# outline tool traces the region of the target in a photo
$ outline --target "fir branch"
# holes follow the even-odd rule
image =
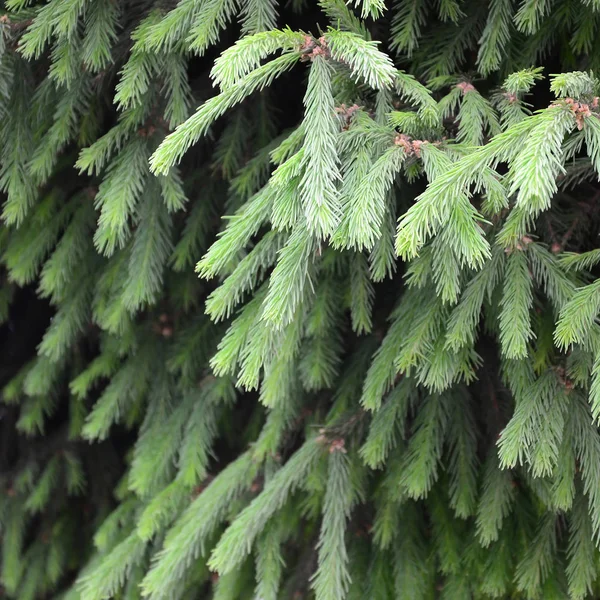
[[[591,523],[583,495],[579,495],[573,509],[569,525],[569,537],[568,556],[569,560],[566,570],[569,586],[569,593],[572,598],[580,600],[592,592],[592,586],[597,574],[597,568],[593,560],[595,552],[592,540],[592,530]]]
[[[500,318],[500,338],[503,354],[508,358],[524,358],[527,354],[527,344],[534,337],[529,314],[533,303],[532,288],[532,279],[528,269],[526,254],[521,250],[517,250],[507,258]]]
[[[391,87],[395,79],[396,71],[390,58],[378,50],[376,42],[365,40],[353,33],[329,28],[324,37],[333,59],[348,65],[353,75],[361,79],[374,89],[385,89]]]
[[[166,174],[170,168],[178,162],[190,147],[206,134],[211,124],[229,109],[240,102],[255,91],[260,90],[271,84],[274,79],[293,66],[299,60],[300,52],[289,52],[259,67],[240,80],[236,84],[204,103],[193,116],[177,127],[175,131],[167,136],[152,156],[150,160],[150,168],[154,174]]]
[[[300,185],[301,199],[309,229],[321,239],[334,231],[340,220],[340,204],[336,182],[340,178],[336,145],[338,130],[334,109],[334,100],[331,81],[332,67],[323,56],[319,55],[312,60],[307,89],[304,101],[306,112],[303,124],[305,133],[303,164],[304,172]]]
[[[312,286],[310,282],[310,268],[315,248],[314,238],[302,228],[298,227],[288,239],[285,245],[280,251],[277,264],[270,277],[268,292],[263,305],[262,320],[278,329],[290,323],[297,308],[302,302],[306,294]]]
[[[413,436],[410,438],[401,479],[401,485],[409,497],[416,499],[426,496],[437,479],[438,475],[438,463],[441,457],[444,436],[448,425],[449,396],[435,396],[426,398],[415,422]]]
[[[382,467],[389,453],[395,448],[398,438],[404,438],[406,422],[411,404],[415,398],[415,391],[413,382],[408,378],[404,378],[389,394],[380,410],[376,413],[371,422],[367,438],[360,450],[360,456],[369,467],[373,469]]]
[[[278,14],[278,4],[276,0],[247,0],[241,12],[242,24],[242,34],[253,34],[262,31],[272,30],[275,28]]]
[[[218,39],[220,31],[225,28],[236,12],[238,7],[238,0],[208,0],[201,5],[192,22],[186,41],[192,51],[202,55],[210,45],[214,44]]]
[[[562,348],[566,348],[573,343],[582,343],[586,338],[600,311],[600,280],[596,280],[594,283],[577,289],[570,299],[561,310],[559,320],[554,334],[554,338],[557,345]]]
[[[341,600],[346,596],[350,582],[350,574],[348,570],[348,556],[345,540],[346,523],[349,518],[355,492],[352,487],[351,464],[344,450],[331,447],[328,463],[328,479],[323,510],[323,518],[318,546],[319,555],[317,571],[313,577],[312,586],[315,591],[315,595],[318,600]]]
[[[210,567],[224,574],[235,568],[245,557],[249,553],[256,538],[266,524],[276,511],[280,509],[291,493],[301,484],[321,453],[321,445],[312,438],[301,447],[273,477],[263,491],[235,520],[229,527],[213,551],[209,563]]]
[[[233,86],[257,68],[266,57],[280,50],[287,51],[292,51],[299,48],[305,41],[304,34],[300,32],[295,32],[289,29],[256,32],[251,35],[244,36],[228,49],[216,60],[211,72],[211,77],[221,89],[225,90]]]
[[[152,567],[143,579],[142,590],[145,595],[154,600],[170,597],[173,588],[191,566],[193,561],[200,553],[204,554],[206,550],[205,545],[207,541],[224,518],[231,502],[235,499],[250,485],[255,468],[250,453],[245,453],[240,456],[220,473],[184,511],[167,534],[162,550],[154,557]]]

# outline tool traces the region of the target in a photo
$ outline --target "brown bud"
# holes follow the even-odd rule
[[[331,444],[329,448],[329,452],[332,453],[338,451],[345,453],[347,452],[345,448],[345,444],[344,440],[340,438],[341,439],[334,440]]]
[[[466,93],[471,92],[475,90],[474,86],[471,83],[467,82],[461,82],[456,85],[456,88],[460,89],[462,92],[463,97]]]

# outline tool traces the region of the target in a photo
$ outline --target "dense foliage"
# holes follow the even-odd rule
[[[1,596],[18,599],[257,599],[576,599],[600,597],[600,277],[600,184],[600,1],[596,0],[120,0],[6,0],[0,4],[0,188],[3,194],[0,233],[0,567]]]

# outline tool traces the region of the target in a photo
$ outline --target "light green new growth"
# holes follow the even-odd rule
[[[255,540],[269,520],[277,511],[281,509],[288,497],[302,483],[321,453],[321,445],[313,438],[307,441],[303,447],[295,453],[268,483],[265,488],[235,520],[229,527],[213,551],[208,565],[222,574],[227,573],[236,568],[251,550]]]

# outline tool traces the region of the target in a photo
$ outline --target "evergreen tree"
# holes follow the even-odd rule
[[[0,579],[2,596],[20,600],[59,599],[372,600],[588,599],[600,597],[600,244],[600,79],[600,1],[590,0],[3,0],[0,21],[0,188],[3,194],[0,233]]]

